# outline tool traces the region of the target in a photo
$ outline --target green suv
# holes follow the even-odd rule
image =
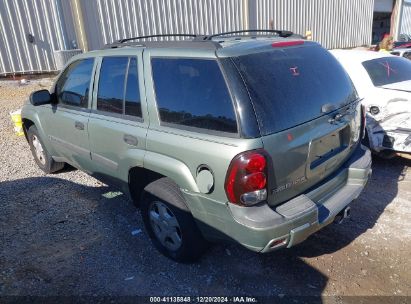
[[[371,172],[371,153],[360,144],[365,125],[364,114],[356,92],[348,76],[334,57],[317,43],[302,40],[285,31],[266,31],[259,33],[230,32],[211,36],[195,36],[183,40],[141,41],[140,37],[122,40],[99,50],[73,57],[60,74],[51,91],[43,90],[32,93],[22,110],[25,134],[36,162],[45,173],[57,172],[67,163],[107,183],[118,187],[139,205],[146,229],[155,246],[165,255],[177,261],[189,261],[199,257],[207,247],[209,241],[233,241],[257,252],[268,252],[300,243],[313,233],[332,222],[349,216],[349,205],[363,191]]]

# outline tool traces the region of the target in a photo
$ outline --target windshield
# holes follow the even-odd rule
[[[400,57],[383,57],[363,62],[363,65],[370,77],[375,87],[376,86],[382,86],[390,84],[404,81],[411,80],[411,64],[410,60]]]
[[[357,99],[357,94],[349,77],[334,57],[326,50],[319,46],[309,46],[271,50],[267,52],[257,53],[237,57],[233,59],[244,79],[252,100],[262,135],[266,135],[281,131],[296,126],[324,115],[322,111],[323,106],[329,109],[337,109]]]

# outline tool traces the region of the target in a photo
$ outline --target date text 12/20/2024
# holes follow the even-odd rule
[[[244,296],[224,297],[207,297],[197,296],[195,297],[150,297],[150,303],[258,303],[257,299],[253,297]]]

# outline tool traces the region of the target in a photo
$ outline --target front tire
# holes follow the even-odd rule
[[[57,162],[53,160],[53,159],[46,149],[37,129],[35,125],[32,125],[27,132],[28,140],[32,154],[36,163],[41,170],[48,174],[61,170],[64,166],[64,162]]]
[[[184,199],[177,185],[168,178],[161,178],[146,186],[143,193],[141,203],[141,213],[146,230],[156,248],[164,255],[178,262],[192,262],[198,259],[207,248],[207,244],[198,228],[192,215],[185,203]]]

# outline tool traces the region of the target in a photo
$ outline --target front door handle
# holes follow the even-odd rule
[[[134,136],[127,134],[125,134],[123,138],[124,142],[130,145],[137,146],[138,144],[138,139]]]
[[[84,123],[77,121],[75,121],[75,128],[79,130],[84,130]]]

